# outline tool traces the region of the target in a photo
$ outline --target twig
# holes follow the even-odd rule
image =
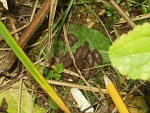
[[[10,32],[11,34],[12,35],[26,28],[26,26],[27,28],[30,23],[27,24],[17,29]]]
[[[13,17],[12,18],[11,14],[8,13],[7,15],[9,18],[7,19],[9,19],[12,30],[16,30],[16,28],[14,24]],[[17,42],[19,39],[18,33],[14,33],[14,37]]]
[[[31,17],[30,18],[30,23],[32,21],[35,14],[36,9],[38,2],[38,0],[36,0],[35,3],[32,13]]]
[[[132,21],[140,20],[150,18],[150,13],[146,13],[148,14],[139,15],[134,18],[132,18]],[[126,21],[125,20],[121,20],[118,22],[114,24],[117,24],[126,23]]]
[[[18,97],[19,95],[18,102],[18,113],[20,113],[21,104],[21,100],[22,90],[22,78],[20,78],[19,93]]]
[[[109,0],[109,1],[119,13],[127,22],[132,29],[136,26],[134,22],[124,13],[122,9],[118,6],[114,0]]]
[[[48,83],[57,85],[62,86],[70,87],[73,88],[77,88],[83,90],[91,91],[95,92],[99,92],[99,89],[94,87],[90,87],[90,89],[88,86],[75,84],[71,83],[64,82],[51,80],[47,80],[48,82]],[[108,94],[108,93],[106,89],[101,89],[101,90],[104,94]],[[127,95],[127,93],[125,92],[120,92],[120,95]]]

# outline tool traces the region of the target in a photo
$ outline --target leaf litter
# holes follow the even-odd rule
[[[103,75],[108,75],[109,77],[117,87],[119,91],[127,92],[130,97],[132,94],[132,99],[127,97],[127,105],[132,108],[139,109],[143,109],[142,105],[137,107],[138,101],[143,101],[143,105],[147,106],[147,104],[144,104],[145,98],[138,98],[138,96],[145,95],[149,95],[149,81],[143,83],[141,80],[133,81],[121,76],[115,69],[111,67],[109,58],[108,57],[108,50],[111,43],[104,29],[99,23],[97,19],[93,15],[93,14],[88,11],[82,4],[80,5],[74,5],[71,10],[70,14],[72,14],[70,22],[73,24],[69,27],[68,34],[72,33],[78,38],[78,42],[73,46],[71,47],[71,51],[74,53],[79,46],[83,45],[85,41],[89,41],[89,47],[91,50],[96,49],[101,53],[104,62],[102,66],[95,64],[94,66],[98,68],[98,72],[89,78],[88,83],[94,87],[96,86],[94,82],[100,85],[100,87],[105,89],[103,78]],[[100,11],[105,9],[107,12],[113,11],[112,15],[107,15],[107,13],[103,13],[103,14],[99,16],[103,21],[113,40],[116,38],[116,32],[121,34],[130,30],[130,29],[126,23],[125,24],[115,25],[115,22],[119,20],[120,16],[119,16],[118,12],[113,9],[107,7],[100,2],[96,2],[96,4],[92,3],[87,5],[97,14],[100,14]],[[44,35],[46,35],[47,31],[43,33],[41,31],[45,31],[43,29],[39,31],[41,32],[36,32],[33,37],[37,37],[39,38],[34,38],[30,40],[28,44],[32,45],[33,44],[37,44],[37,46],[29,47],[26,52],[32,61],[35,62],[39,61],[39,59],[45,58],[46,54],[47,48],[43,48],[46,44],[46,37],[44,40]],[[102,112],[112,112],[115,108],[115,107],[108,94],[106,97],[102,98],[102,92],[96,93],[96,95],[89,91],[81,90],[83,94],[89,102],[94,106],[95,112],[100,112],[104,106],[104,102],[109,107]],[[72,113],[73,111],[79,112],[78,108],[74,99],[70,95],[70,91],[69,93],[70,88],[54,85],[54,88],[65,101],[68,107],[72,109]],[[7,103],[8,105],[7,111],[11,110],[11,104],[15,106],[16,113],[17,111],[18,95],[15,89],[9,88],[11,89],[7,89],[7,93],[3,92],[5,96],[1,93],[1,99],[2,105]],[[34,80],[28,72],[24,72],[24,80],[27,80],[29,84],[25,84],[24,88],[38,87],[37,90],[42,91],[36,84]],[[32,105],[37,101],[33,101],[33,97],[31,95],[31,91],[23,91],[21,99],[22,97],[25,101],[27,98],[28,105]],[[16,21],[18,22],[14,24],[18,27],[20,27],[28,21],[29,17],[23,17],[23,12],[18,16],[14,16],[15,18],[22,17],[21,22]],[[60,41],[58,42],[54,41],[53,48],[57,42],[58,43],[59,49],[59,55],[63,54],[63,51],[67,51],[67,49],[64,42]],[[47,96],[46,96],[41,93],[43,98],[39,98],[42,100],[45,100],[43,104],[46,105],[45,109],[57,112],[61,111],[59,108],[51,109],[47,104],[48,100]],[[59,59],[58,61],[59,56],[55,56],[55,53],[51,54],[49,62],[54,65],[59,64]],[[26,5],[20,6],[21,10],[22,11],[26,10],[30,7],[32,12],[32,7],[28,4],[34,5],[34,1],[27,2],[27,3],[22,0],[20,0]],[[25,109],[26,112],[31,110],[31,106],[27,108],[23,101],[21,103],[21,110]],[[45,111],[41,103],[39,103],[40,107],[36,105],[33,109],[41,109],[40,113]],[[60,15],[59,9],[59,5],[66,3],[58,3],[58,11],[55,15],[58,19]],[[134,18],[134,14],[139,15],[139,7],[136,13],[131,10],[132,18]],[[43,1],[40,1],[37,9],[42,6]],[[79,80],[77,84],[84,84],[83,80]],[[2,48],[6,48],[5,44],[4,42],[0,42],[2,44]],[[46,20],[41,26],[47,28],[47,24],[45,27]],[[133,3],[133,7],[128,8],[132,10],[136,10]],[[120,2],[120,6],[124,6],[125,2]],[[93,22],[92,28],[86,28]],[[2,102],[4,96],[6,99],[6,103]],[[42,68],[44,74],[45,68],[43,65]],[[113,25],[114,25],[118,31],[115,31]],[[57,68],[53,70],[61,71]],[[7,80],[11,80],[11,78],[7,77]],[[48,79],[56,80],[55,78],[50,78]],[[57,80],[63,81],[59,77]],[[133,107],[131,103],[135,102]],[[132,111],[133,113],[137,113],[137,111]],[[123,7],[125,11],[127,7]],[[19,1],[15,1],[16,3],[21,2]],[[46,67],[51,71],[52,69]],[[6,17],[3,14],[2,17]],[[147,107],[143,108],[147,110]],[[147,111],[141,111],[142,113]],[[115,17],[117,19],[114,21]],[[38,43],[41,41],[43,43]],[[1,53],[4,54],[5,51]],[[24,94],[27,96],[23,96]],[[21,34],[22,32],[18,33]],[[40,97],[35,97],[38,98]]]

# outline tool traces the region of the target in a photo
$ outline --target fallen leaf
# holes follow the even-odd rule
[[[22,90],[20,108],[20,113],[43,113],[45,112],[45,109],[41,107],[37,106],[39,105],[34,104],[32,96],[27,92],[29,91]],[[8,105],[7,112],[10,113],[17,113],[18,111],[18,105],[19,95],[19,91],[20,90],[11,88],[1,93],[0,100],[1,101],[4,99],[2,98],[6,98]],[[19,87],[19,82],[18,82],[14,84],[12,85],[15,86]],[[21,86],[24,88],[26,88],[24,84]],[[33,112],[32,111],[33,109]]]
[[[144,96],[135,96],[137,97],[129,98],[127,99],[126,103],[131,113],[148,113],[149,109],[149,108],[144,98]]]

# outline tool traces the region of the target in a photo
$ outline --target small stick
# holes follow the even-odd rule
[[[13,31],[17,29],[16,28],[14,23],[13,18],[9,12],[7,15],[9,18],[8,18],[10,22],[11,27]],[[18,33],[14,33],[14,37],[17,42],[19,39]]]
[[[47,80],[48,82],[48,83],[56,85],[69,87],[72,88],[77,88],[83,90],[91,91],[95,92],[99,92],[99,89],[95,87],[91,87],[89,88],[88,86],[75,84],[73,83],[64,82],[51,80]],[[105,89],[101,89],[101,90],[104,94],[108,94],[108,91]],[[121,95],[127,95],[127,93],[125,92],[120,92]]]
[[[132,21],[135,21],[145,19],[150,18],[150,13],[145,14],[139,15],[133,18],[132,17]],[[118,22],[114,24],[117,24],[126,23],[126,21],[125,20],[121,20]]]

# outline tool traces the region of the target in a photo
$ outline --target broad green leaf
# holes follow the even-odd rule
[[[94,29],[90,29],[83,26],[77,25],[73,25],[75,26],[71,26],[69,32],[70,35],[71,33],[75,35],[78,39],[78,41],[79,42],[75,43],[75,45],[71,47],[72,51],[75,52],[75,51],[79,46],[84,45],[84,42],[87,41],[89,42],[89,47],[91,50],[96,49],[101,53],[103,60],[104,63],[108,63],[109,61],[108,55],[108,51],[109,47],[111,44],[110,40],[102,33],[99,31]]]
[[[64,69],[62,64],[60,64],[56,65],[56,67],[54,69],[55,72],[58,73],[62,73]]]
[[[113,45],[110,47],[109,52],[109,57],[111,61],[113,67],[114,67],[123,75],[129,76],[132,79],[137,79],[139,78],[143,80],[148,80],[146,79],[150,78],[150,40],[150,24],[148,23],[144,23],[146,24],[136,26],[133,30],[133,31],[128,32],[128,34],[125,34],[115,41]]]
[[[23,90],[22,89],[20,108],[20,113],[45,113],[46,110],[44,108],[40,107],[37,105],[33,103],[33,99],[31,95],[27,92],[29,91]],[[1,95],[0,98],[0,103],[5,96],[6,99],[7,104],[8,102],[8,107],[7,112],[10,113],[17,113],[18,107],[19,95],[19,91],[18,89],[14,89],[10,88],[10,89],[5,91],[0,94]],[[19,82],[18,82],[14,84],[12,85],[18,87],[19,87]],[[24,84],[23,83],[22,88],[26,88]]]

